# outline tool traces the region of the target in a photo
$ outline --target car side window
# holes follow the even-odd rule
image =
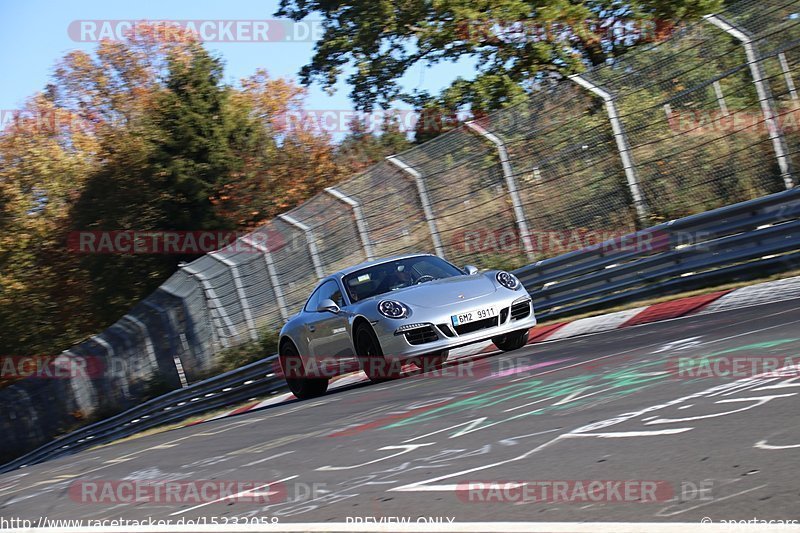
[[[321,287],[315,291],[314,291],[304,307],[304,311],[309,312],[316,312],[318,306],[320,291],[321,293]]]
[[[323,299],[330,299],[340,307],[344,307],[344,298],[337,282],[333,280],[330,280],[323,285],[318,291],[318,299],[315,303],[315,308]]]

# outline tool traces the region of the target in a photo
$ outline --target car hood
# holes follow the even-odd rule
[[[464,302],[481,298],[496,292],[498,287],[487,275],[476,275],[474,276],[461,276],[436,280],[382,294],[374,298],[378,300],[388,299],[397,300],[414,308],[432,308],[445,307],[455,303]]]

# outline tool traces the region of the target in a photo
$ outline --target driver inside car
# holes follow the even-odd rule
[[[388,292],[392,290],[395,290],[413,285],[414,281],[411,275],[406,269],[404,265],[398,265],[396,268],[389,272],[387,274],[382,281],[380,287],[381,292]]]

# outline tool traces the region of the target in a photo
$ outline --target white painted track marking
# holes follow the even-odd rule
[[[190,512],[209,505],[227,500],[235,501],[237,498],[246,494],[250,494],[278,483],[281,483],[299,477],[298,474],[262,485],[246,491],[240,492],[231,496],[225,496],[212,501],[206,502],[190,508],[177,511],[170,514],[169,516],[174,516]]]

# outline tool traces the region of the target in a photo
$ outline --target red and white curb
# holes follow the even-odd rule
[[[800,298],[800,276],[740,288],[733,290],[726,290],[664,302],[642,307],[570,321],[534,327],[530,330],[528,344],[564,339],[594,333],[650,323],[696,314],[703,314],[796,298]],[[257,401],[207,419],[193,422],[187,426],[228,417],[295,399],[294,395],[289,392],[275,395],[263,401]],[[452,361],[494,352],[498,350],[493,343],[486,341],[451,351],[448,361]],[[366,381],[368,377],[362,372],[355,372],[331,379],[331,390]]]

